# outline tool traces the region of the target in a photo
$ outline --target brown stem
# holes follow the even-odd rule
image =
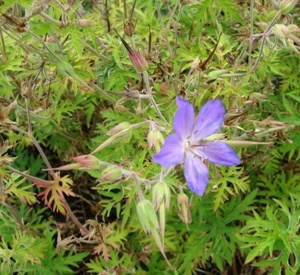
[[[12,172],[13,172],[22,176],[25,178],[29,179],[30,180],[35,183],[35,182],[39,181],[38,182],[45,185],[45,187],[49,187],[48,186],[53,184],[53,182],[51,181],[49,181],[32,176],[16,169],[8,165],[8,166],[5,167]]]
[[[71,219],[74,223],[75,224],[77,225],[79,229],[83,231],[84,233],[88,234],[89,232],[80,222],[73,213],[71,209],[70,208],[69,204],[67,202],[64,197],[61,197],[61,199],[63,203],[64,207],[67,212],[67,213]]]

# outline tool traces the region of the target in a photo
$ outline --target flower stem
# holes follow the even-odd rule
[[[269,24],[267,28],[263,33],[262,36],[262,40],[260,48],[259,55],[255,62],[255,63],[250,72],[250,73],[254,73],[262,57],[264,44],[272,29],[275,24],[277,19],[281,16],[281,11],[279,10],[275,16]],[[250,41],[251,43],[254,41]]]
[[[146,86],[146,92],[149,97],[151,103],[155,109],[160,118],[168,125],[170,125],[169,124],[160,111],[151,93],[151,91],[149,81],[149,76],[147,71],[144,71],[143,74],[143,79]]]
[[[23,177],[28,179],[34,182],[35,182],[39,181],[37,182],[44,184],[46,186],[48,186],[52,184],[52,181],[50,181],[38,178],[25,173],[14,168],[8,165],[8,166],[5,167],[12,172],[22,176]]]
[[[62,202],[63,202],[64,207],[67,213],[71,219],[77,226],[81,231],[87,234],[89,233],[89,229],[88,231],[80,222],[76,217],[70,208],[69,204],[67,202],[63,196],[60,197]]]
[[[249,66],[251,66],[252,60],[252,55],[253,41],[252,43],[253,39],[253,30],[254,14],[254,4],[255,0],[251,0],[250,5],[250,31],[249,42],[250,40],[249,45],[249,55],[248,62]]]
[[[39,152],[43,160],[50,172],[54,180],[56,177],[56,176],[47,158],[38,142],[33,135],[29,132],[27,132],[17,127],[13,126],[12,127],[13,129],[23,134],[28,136],[32,141],[36,148]]]

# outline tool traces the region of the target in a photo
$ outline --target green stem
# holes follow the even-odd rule
[[[253,40],[253,30],[254,14],[254,4],[255,0],[251,0],[250,5],[250,28],[249,45],[249,55],[248,60],[249,61],[248,63],[250,67],[252,62],[251,55],[252,57]]]
[[[82,39],[79,39],[80,42],[84,45],[85,49],[86,49],[101,59],[105,62],[109,62],[110,60],[109,58],[105,56],[100,53],[97,53],[97,51],[89,45]]]
[[[160,111],[151,93],[151,91],[149,81],[149,76],[147,71],[144,71],[143,74],[143,79],[146,86],[146,92],[149,97],[151,103],[155,109],[160,118],[168,125],[170,125],[169,124]]]
[[[267,28],[264,32],[262,36],[262,40],[261,44],[258,58],[257,58],[255,63],[253,67],[250,72],[252,75],[256,69],[262,57],[263,52],[263,48],[266,40],[268,36],[271,31],[271,30],[275,24],[277,19],[281,16],[281,11],[279,10],[275,16],[269,24]],[[250,41],[251,43],[253,42],[251,41]]]
[[[38,142],[32,134],[21,129],[15,126],[12,126],[12,129],[18,131],[18,132],[28,136],[32,141],[39,152],[43,160],[47,167],[50,171],[51,174],[54,180],[56,177],[56,176],[47,158]]]
[[[39,15],[40,15],[47,20],[56,25],[61,26],[62,24],[62,22],[57,20],[56,20],[43,12],[40,12]]]

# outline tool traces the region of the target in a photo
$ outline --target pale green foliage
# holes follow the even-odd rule
[[[235,194],[244,193],[249,190],[249,183],[247,178],[243,177],[242,172],[239,168],[235,167],[228,167],[230,168],[225,167],[219,168],[218,166],[218,174],[210,181],[213,183],[212,192],[214,192],[214,211],[217,211],[218,208],[227,201],[230,196]]]
[[[12,174],[10,178],[7,180],[4,179],[5,189],[5,195],[9,197],[17,197],[21,202],[25,203],[32,204],[36,202],[36,198],[34,193],[30,191],[29,191],[32,187],[34,185],[26,183],[26,179],[25,178],[21,178],[20,175]],[[25,183],[26,185],[23,184]]]
[[[270,266],[274,267],[273,272],[277,273],[283,269],[289,274],[295,274],[299,270],[298,263],[300,256],[299,246],[300,244],[300,238],[298,234],[299,228],[299,208],[295,208],[295,204],[290,208],[279,200],[275,200],[280,209],[276,209],[267,205],[265,209],[265,216],[261,217],[256,211],[253,211],[254,217],[248,220],[242,231],[247,232],[242,239],[246,244],[242,248],[251,248],[247,256],[246,261],[247,262],[253,261],[254,258],[264,255],[265,257],[270,256],[270,259],[260,261],[254,264],[255,266],[264,267]]]
[[[12,237],[12,241],[10,243],[10,249],[4,240],[2,240],[0,251],[1,258],[2,260],[1,269],[6,271],[11,272],[15,271],[19,269],[21,270],[25,270],[27,265],[33,265],[37,264],[40,265],[43,256],[46,250],[46,246],[41,239],[37,239],[32,236],[26,235],[19,231]]]
[[[76,266],[76,262],[80,261],[87,253],[78,253],[74,255],[72,252],[66,253],[63,251],[56,250],[53,237],[56,232],[55,230],[50,231],[50,223],[42,218],[43,211],[36,212],[23,205],[20,209],[20,213],[14,213],[22,215],[25,219],[29,220],[28,216],[23,216],[23,214],[28,214],[34,224],[23,225],[19,224],[19,227],[16,227],[16,221],[7,214],[7,210],[3,207],[0,208],[1,225],[0,229],[1,233],[0,252],[0,270],[1,274],[12,274],[16,272],[19,274],[71,274],[73,273],[70,266]]]
[[[136,1],[135,10],[131,11],[135,1],[27,1],[0,1],[0,245],[0,274],[70,274],[87,272],[93,274],[174,274],[170,269],[171,263],[178,275],[222,271],[232,274],[280,274],[296,274],[300,268],[299,240],[300,178],[299,173],[300,155],[299,114],[300,94],[299,4],[279,12],[274,1],[205,0],[201,1]],[[209,165],[210,179],[204,197],[199,197],[191,193],[186,184],[181,165],[163,170],[151,160],[155,149],[150,147],[148,136],[150,131],[159,132],[164,139],[173,132],[172,121],[177,108],[174,98],[178,95],[189,100],[197,111],[210,99],[220,98],[227,110],[224,126],[221,131],[227,139],[237,143],[233,147],[241,157],[242,163],[234,168]],[[147,59],[150,91],[146,81],[136,72],[124,47],[113,28],[135,49]],[[95,150],[93,157],[98,165],[91,167],[76,162],[72,158],[89,154]],[[119,125],[131,127],[125,135],[116,136],[110,131]],[[164,198],[153,187],[162,180],[168,188]],[[124,22],[135,28],[131,37],[125,35]],[[265,144],[248,145],[248,141]],[[59,167],[60,172],[53,172],[53,167]],[[54,212],[66,215],[63,219]],[[163,114],[163,120],[154,106]]]

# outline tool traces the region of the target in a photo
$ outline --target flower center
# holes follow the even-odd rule
[[[195,156],[199,158],[203,161],[205,159],[203,155],[201,153],[202,150],[205,150],[206,141],[204,141],[202,140],[196,143],[191,143],[191,140],[189,139],[187,139],[183,141],[183,144],[185,151],[189,151],[190,152]]]
[[[189,139],[185,139],[183,142],[183,146],[185,150],[186,151],[190,151],[190,150],[192,146],[190,143]]]

